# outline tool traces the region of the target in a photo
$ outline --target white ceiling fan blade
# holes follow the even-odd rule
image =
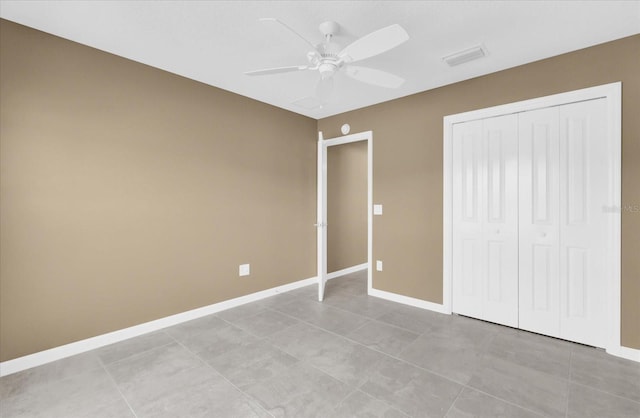
[[[385,52],[403,43],[409,39],[408,33],[399,24],[395,24],[375,31],[355,41],[343,49],[338,55],[342,60],[348,63],[365,59]]]
[[[243,73],[246,75],[252,76],[267,75],[283,73],[298,71],[308,69],[308,66],[288,66],[286,67],[280,67],[264,69],[257,70],[245,72]]]
[[[260,18],[259,21],[264,22],[274,22],[278,23],[291,32],[297,36],[310,46],[312,50],[316,50],[316,46],[309,41],[296,31],[285,23],[276,18]]]
[[[356,66],[351,66],[351,65],[346,68],[346,74],[355,80],[374,85],[389,88],[398,88],[406,81],[402,78],[393,74],[383,71],[366,67]]]
[[[331,76],[329,77],[321,78],[318,83],[316,87],[316,98],[320,100],[321,103],[327,103],[333,91],[334,84],[334,80]]]

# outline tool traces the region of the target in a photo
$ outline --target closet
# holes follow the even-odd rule
[[[611,201],[612,167],[607,129],[607,101],[604,97],[462,121],[451,124],[451,260],[452,312],[594,346],[604,347],[606,343],[608,273],[611,222],[605,206]]]

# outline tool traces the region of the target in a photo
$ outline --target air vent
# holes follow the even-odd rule
[[[487,55],[485,47],[479,45],[475,47],[443,57],[443,60],[450,66],[455,66],[474,60],[479,59]]]

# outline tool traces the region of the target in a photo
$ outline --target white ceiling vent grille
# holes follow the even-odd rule
[[[467,62],[485,57],[487,53],[486,49],[483,46],[480,45],[443,57],[443,60],[450,66],[456,66]]]

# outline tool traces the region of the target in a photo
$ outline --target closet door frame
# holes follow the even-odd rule
[[[454,124],[504,115],[596,99],[605,99],[607,128],[608,158],[610,162],[609,183],[607,201],[602,209],[610,208],[607,245],[610,250],[607,255],[608,277],[612,278],[607,285],[606,305],[608,332],[606,351],[611,354],[640,361],[637,351],[620,346],[621,247],[621,210],[614,210],[621,207],[621,82],[608,84],[512,103],[446,116],[443,122],[443,191],[443,312],[452,313],[452,305],[453,229],[453,216],[452,170],[453,162],[452,137]]]

